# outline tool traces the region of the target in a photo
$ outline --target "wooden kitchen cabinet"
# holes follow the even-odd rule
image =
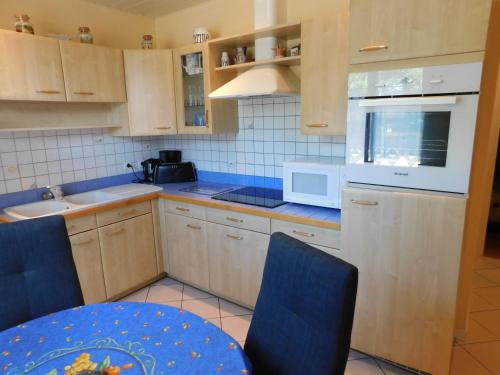
[[[349,60],[349,42],[348,29],[349,16],[347,6],[344,11],[340,11],[331,16],[302,22],[301,36],[302,40],[301,73],[301,130],[302,134],[321,135],[345,135],[347,119],[347,87]]]
[[[122,50],[100,46],[71,42],[59,41],[65,82],[67,101],[72,102],[127,102],[124,71],[123,54]]]
[[[209,49],[206,43],[178,47],[173,51],[174,67],[174,78],[176,98],[177,128],[179,134],[213,134],[233,132],[237,132],[238,126],[238,116],[237,101],[231,100],[212,100],[207,97],[212,90],[211,82],[216,80],[214,69],[210,64],[216,58],[209,55]],[[198,69],[188,69],[188,61],[197,61]]]
[[[156,253],[153,229],[153,222],[152,213],[142,215],[99,228],[99,235],[106,288],[108,299],[117,295],[153,279],[157,274]]]
[[[77,271],[80,284],[84,298],[85,304],[92,304],[102,302],[107,299],[105,285],[99,240],[98,231],[96,229],[74,235],[70,237],[73,257]]]
[[[350,59],[352,64],[444,55],[480,51],[484,50],[491,3],[491,0],[444,0],[440,1],[430,0],[351,0],[350,4],[351,22],[351,48]]]
[[[216,293],[252,308],[254,307],[259,293],[270,237],[269,235],[212,223],[208,223],[208,239],[210,274],[210,289]]]
[[[177,124],[173,75],[172,50],[124,50],[124,57],[125,72],[127,91],[129,122],[128,135],[135,136],[162,135],[177,134]]]
[[[66,101],[62,66],[58,40],[4,30],[0,30],[0,100],[54,101]]]
[[[181,280],[205,289],[209,289],[209,266],[207,242],[207,223],[201,220],[168,213],[166,213],[167,248],[168,258],[168,273]]]
[[[464,198],[432,194],[348,188],[343,191],[342,204],[341,248],[348,260],[359,269],[359,282],[351,346],[355,349],[433,374],[448,374],[452,351],[455,307],[466,202]]]

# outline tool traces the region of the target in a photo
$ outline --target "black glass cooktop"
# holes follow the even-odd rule
[[[245,204],[269,208],[274,208],[287,203],[283,201],[283,194],[282,190],[273,189],[256,187],[246,187],[219,194],[212,197],[214,199]]]

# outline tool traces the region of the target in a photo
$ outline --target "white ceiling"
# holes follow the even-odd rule
[[[84,0],[97,4],[118,9],[124,11],[145,16],[154,18],[186,8],[208,1],[209,0]]]

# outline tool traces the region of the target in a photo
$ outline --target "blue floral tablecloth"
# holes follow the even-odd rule
[[[164,305],[128,302],[91,305],[67,310],[37,319],[7,330],[0,332],[0,374],[14,375],[23,374],[76,375],[90,374],[123,375],[148,374],[204,374],[250,374],[251,367],[238,343],[211,323],[191,313]]]

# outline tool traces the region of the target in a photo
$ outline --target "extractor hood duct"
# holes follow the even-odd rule
[[[240,74],[235,78],[208,95],[210,99],[234,99],[267,96],[290,96],[299,95],[300,87],[299,81],[295,74],[287,67],[274,64],[267,64],[254,67]],[[254,0],[255,16],[255,29],[271,27],[277,25],[277,9],[276,0]],[[267,37],[255,39],[255,61],[274,59],[274,54],[273,48],[277,47],[278,42],[276,37]]]

